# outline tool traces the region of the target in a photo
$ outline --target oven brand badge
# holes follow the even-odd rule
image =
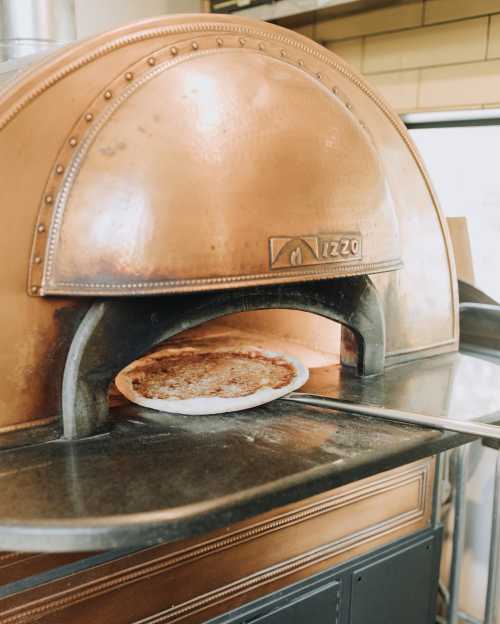
[[[269,239],[270,251],[270,269],[281,269],[285,268],[354,261],[362,259],[362,242],[360,233],[342,233],[344,234],[289,237],[273,237]]]

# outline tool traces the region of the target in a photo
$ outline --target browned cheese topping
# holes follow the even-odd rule
[[[145,397],[153,399],[186,399],[202,397],[216,397],[227,398],[248,396],[263,388],[279,389],[290,384],[296,375],[294,367],[285,359],[278,357],[267,357],[259,353],[249,352],[226,352],[196,353],[190,352],[163,357],[128,372],[134,390]]]

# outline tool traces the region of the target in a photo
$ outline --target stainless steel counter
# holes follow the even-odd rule
[[[13,550],[86,550],[155,543],[199,534],[438,452],[470,440],[465,436],[392,423],[343,412],[276,401],[263,407],[228,415],[192,417],[154,412],[130,406],[115,409],[112,433],[73,442],[58,441],[0,452],[0,547]],[[441,356],[387,369],[383,376],[363,379],[337,368],[315,370],[305,389],[361,402],[454,418],[500,420],[500,366],[463,354]]]

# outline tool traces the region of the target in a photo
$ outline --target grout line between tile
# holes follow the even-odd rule
[[[489,47],[490,41],[491,21],[491,15],[489,15],[488,20],[486,38],[485,55],[484,59],[488,61]]]
[[[340,42],[348,39],[352,39],[362,37],[376,37],[414,30],[426,29],[431,27],[470,21],[480,19],[487,17],[491,19],[495,15],[500,15],[500,12],[489,13],[491,14],[486,13],[479,15],[472,16],[437,22],[427,23],[382,31],[377,31],[366,33],[352,34],[343,37],[328,39],[322,39],[322,43],[327,43]],[[315,27],[314,34],[315,41],[317,41],[316,34],[317,31]],[[315,25],[319,22],[316,19]]]
[[[420,105],[421,93],[422,73],[422,72],[421,68],[418,69],[417,80],[416,103],[416,108],[418,109]]]
[[[465,65],[471,65],[488,62],[498,61],[500,57],[493,57],[486,59],[480,59],[449,63],[445,63],[407,67],[381,71],[376,71],[364,72],[365,77],[366,76],[380,75],[413,71],[427,69],[435,69],[445,67],[457,67]]]
[[[362,37],[361,48],[361,63],[360,70],[362,74],[364,70],[365,58],[365,45],[366,37],[364,36]]]

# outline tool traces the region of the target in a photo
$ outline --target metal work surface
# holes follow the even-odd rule
[[[0,452],[0,546],[14,550],[84,550],[153,543],[196,535],[304,498],[463,443],[471,438],[320,408],[278,401],[259,408],[229,415],[194,417],[162,414],[131,406],[114,410],[115,426],[110,434],[72,442],[56,442]],[[464,355],[446,355],[388,369],[383,376],[362,380],[338,369],[317,369],[305,390],[387,407],[449,417],[493,420],[500,405],[500,366]]]

